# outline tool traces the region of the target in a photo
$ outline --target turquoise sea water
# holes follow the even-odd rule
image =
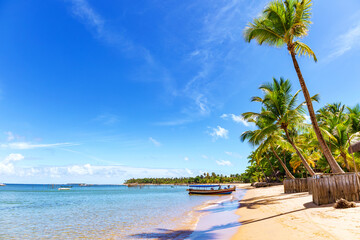
[[[44,185],[9,184],[0,188],[0,239],[51,239],[102,238],[129,239],[144,233],[153,232],[160,228],[173,229],[183,222],[189,220],[189,212],[196,206],[206,201],[224,198],[226,196],[189,196],[185,186],[149,186],[140,188],[123,186],[99,185],[83,187],[75,186],[69,191],[57,191],[58,186]]]

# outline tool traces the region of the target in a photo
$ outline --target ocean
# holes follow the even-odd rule
[[[210,200],[221,200],[227,196],[210,196],[188,195],[185,186],[159,186],[129,187],[121,185],[98,185],[81,187],[75,184],[70,191],[58,191],[59,185],[21,184],[8,184],[0,188],[0,239],[75,239],[80,238],[99,239],[134,239],[145,238],[165,229],[174,229],[181,225],[186,225],[194,213],[194,208]]]

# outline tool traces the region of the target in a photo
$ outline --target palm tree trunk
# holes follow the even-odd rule
[[[263,182],[264,180],[264,174],[262,171],[263,175],[258,178],[258,180]],[[256,171],[259,172],[259,165],[257,162],[256,167]],[[261,168],[261,170],[262,170],[262,169]]]
[[[292,145],[295,150],[297,154],[300,158],[303,164],[310,175],[313,176],[315,175],[315,173],[308,163],[307,162],[303,156],[300,152],[291,138],[288,132],[287,127],[285,127],[283,128],[286,134],[288,140],[291,145]]]
[[[270,166],[277,181],[280,182],[280,180],[276,174],[275,170],[269,158],[268,157],[267,153],[265,157],[266,158]]]
[[[322,135],[317,122],[310,95],[302,75],[300,68],[296,59],[295,53],[292,45],[288,45],[288,50],[290,51],[292,59],[296,72],[297,73],[304,97],[306,101],[307,106],[312,124],[317,137],[318,141],[323,153],[331,168],[333,173],[344,173],[344,172],[334,158],[327,145]]]
[[[292,174],[288,169],[286,165],[278,155],[275,150],[274,150],[272,146],[271,145],[271,149],[274,154],[279,161],[286,173],[287,177],[291,179],[295,179],[295,178]]]
[[[260,163],[259,162],[259,166],[265,178],[265,180],[268,184],[268,179]]]
[[[349,162],[348,164],[346,153],[342,152],[341,151],[341,155],[343,159],[347,170],[350,171]]]

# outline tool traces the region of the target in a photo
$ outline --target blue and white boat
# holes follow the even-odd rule
[[[226,188],[226,186],[218,185],[189,185],[189,189],[186,190],[190,193],[188,194],[208,194],[206,195],[213,194],[230,194],[234,191],[236,191],[236,187],[235,186],[231,187],[229,184]]]

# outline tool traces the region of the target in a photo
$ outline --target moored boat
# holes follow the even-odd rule
[[[57,189],[60,190],[71,190],[72,186],[61,186]]]
[[[226,186],[216,185],[191,185],[190,184],[189,189],[186,190],[190,193],[188,194],[230,194],[234,191],[236,191],[236,187],[234,186],[232,187],[231,188],[229,184],[226,188]]]
[[[3,183],[0,183],[0,186],[7,186]]]

